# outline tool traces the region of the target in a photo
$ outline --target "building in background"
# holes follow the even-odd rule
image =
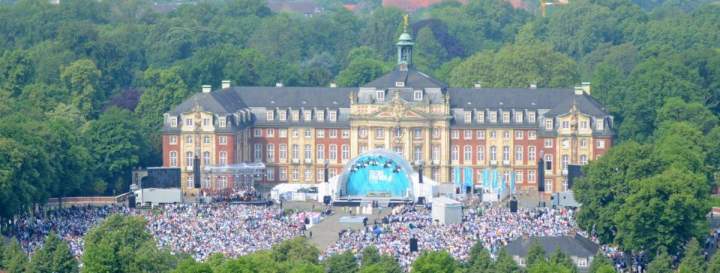
[[[219,166],[248,162],[263,162],[266,167],[265,175],[257,182],[284,183],[318,183],[324,181],[326,163],[329,176],[336,176],[351,159],[369,150],[384,149],[398,153],[410,162],[424,161],[424,175],[441,183],[461,183],[465,186],[490,185],[497,182],[512,187],[512,191],[536,191],[542,187],[547,194],[567,190],[567,165],[584,165],[605,153],[613,144],[613,119],[598,102],[591,97],[589,83],[573,88],[452,88],[415,69],[412,64],[413,39],[405,30],[397,44],[397,67],[389,73],[361,87],[349,88],[323,87],[286,87],[279,83],[274,87],[233,87],[229,81],[223,81],[220,89],[213,90],[209,85],[164,115],[163,138],[163,167],[181,167],[183,191],[187,194],[197,194],[194,184],[193,167]],[[233,177],[210,176],[200,183],[202,189],[216,190],[233,186]],[[194,166],[194,157],[199,157],[199,166]]]

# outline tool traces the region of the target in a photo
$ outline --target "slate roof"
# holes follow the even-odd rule
[[[392,88],[396,87],[396,82],[404,82],[404,87],[421,88],[446,88],[448,85],[412,68],[405,70],[396,69],[362,86],[363,87],[372,87],[380,89]]]
[[[542,237],[518,238],[510,242],[506,247],[506,249],[511,256],[516,256],[527,257],[528,251],[534,239],[535,241],[536,238],[545,251],[546,255],[549,255],[559,249],[568,256],[585,257],[592,257],[597,253],[599,246],[588,239],[579,235],[572,236]]]
[[[465,108],[469,109],[478,108],[499,109],[497,108],[516,109],[550,109],[554,108],[559,100],[574,96],[574,89],[566,88],[539,88],[535,89],[525,88],[448,88],[448,92],[450,96],[450,102],[451,108]]]

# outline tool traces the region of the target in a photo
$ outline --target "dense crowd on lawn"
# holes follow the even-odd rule
[[[445,250],[458,259],[467,259],[473,242],[478,240],[493,253],[513,239],[524,235],[531,236],[557,236],[566,235],[576,230],[571,211],[542,208],[538,209],[521,209],[516,213],[511,213],[507,208],[489,207],[469,211],[465,214],[463,224],[447,225],[434,224],[429,210],[407,207],[391,215],[386,217],[381,224],[369,225],[364,229],[357,231],[347,231],[342,234],[337,242],[324,251],[324,257],[350,250],[355,253],[359,253],[366,247],[373,245],[378,248],[381,253],[395,256],[403,267],[409,266],[419,254],[419,252],[410,252],[408,246],[411,238],[417,238],[419,250]]]

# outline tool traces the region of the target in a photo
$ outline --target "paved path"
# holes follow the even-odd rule
[[[339,232],[344,229],[351,229],[358,230],[363,228],[362,223],[339,223],[341,216],[349,216],[350,214],[345,212],[345,207],[336,207],[333,209],[334,214],[324,219],[318,224],[310,228],[313,235],[310,241],[322,251],[332,244],[336,242],[339,237]],[[372,225],[375,221],[381,222],[382,218],[390,213],[392,209],[390,208],[383,208],[381,213],[377,210],[371,215],[366,215],[368,218],[368,225]]]

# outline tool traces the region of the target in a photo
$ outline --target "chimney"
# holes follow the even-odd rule
[[[227,89],[231,87],[231,81],[229,80],[223,80],[221,83],[221,88],[223,89]]]
[[[537,89],[537,85],[535,83],[531,83],[533,84],[530,84],[529,88],[532,89]]]
[[[581,85],[585,93],[589,95],[591,94],[591,83],[589,82],[582,82]]]
[[[585,90],[584,90],[583,86],[575,86],[574,90],[575,95],[581,95],[585,94]]]
[[[338,85],[334,82],[331,82],[330,85],[331,88],[336,88],[337,86]]]
[[[202,92],[205,93],[210,93],[212,90],[212,86],[210,85],[202,85]]]
[[[283,87],[283,83],[279,82],[277,82],[275,86],[275,87],[279,87],[277,88],[282,87]]]

